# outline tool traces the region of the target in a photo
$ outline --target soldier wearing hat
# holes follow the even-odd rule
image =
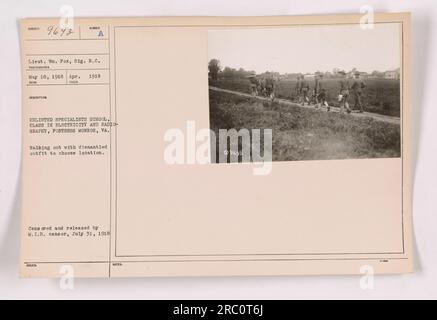
[[[266,78],[265,86],[266,88],[266,96],[269,98],[273,101],[275,98],[275,81],[273,77],[270,76]]]
[[[263,78],[258,78],[257,81],[257,93],[260,97],[261,96],[264,94],[264,85]]]
[[[319,73],[316,75],[315,82],[315,89],[314,87],[316,102],[316,108],[323,106],[326,106],[328,113],[330,110],[330,106],[328,105],[327,98],[326,89],[324,86],[323,77],[324,77],[323,73]]]
[[[308,95],[310,88],[308,81],[306,80],[304,75],[302,75],[301,78],[300,89],[301,101],[302,106],[304,106],[306,101],[307,104],[309,104],[309,100]]]
[[[359,112],[364,112],[364,108],[362,102],[362,96],[363,92],[366,87],[365,83],[364,83],[360,77],[360,72],[355,72],[354,79],[354,80],[351,87],[354,99],[354,109],[359,109]]]
[[[346,72],[342,70],[337,73],[340,75],[340,80],[339,84],[340,88],[339,93],[340,111],[343,112],[346,110],[347,114],[348,113],[352,112],[349,106],[348,100],[350,92],[350,86],[349,82],[346,78]]]

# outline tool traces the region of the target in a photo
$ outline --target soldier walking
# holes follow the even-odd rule
[[[364,113],[364,107],[362,101],[362,96],[363,92],[366,87],[365,83],[363,81],[360,77],[360,72],[356,72],[355,74],[355,78],[351,87],[354,99],[354,109],[358,109],[360,113]]]
[[[310,88],[308,81],[306,80],[304,75],[302,75],[301,78],[300,89],[302,102],[302,106],[306,105],[305,104],[306,102],[309,106],[309,100],[308,95]]]
[[[312,101],[315,105],[316,110],[319,106],[319,103],[318,98],[320,83],[319,85],[320,79],[320,73],[316,71],[314,79],[315,80],[314,85],[313,94],[311,98],[311,103]]]
[[[339,97],[340,107],[340,112],[344,112],[346,110],[347,113],[351,113],[351,110],[349,106],[348,100],[350,92],[350,88],[349,81],[347,80],[345,71],[339,71],[340,79],[339,85],[340,85]]]
[[[258,94],[258,80],[255,75],[252,75],[248,76],[250,83],[250,87],[251,95],[253,96],[257,96]]]
[[[297,76],[297,80],[296,85],[294,89],[294,94],[292,94],[293,100],[298,103],[300,103],[301,91],[301,76],[299,73]]]
[[[316,107],[317,108],[324,106],[326,107],[328,112],[330,111],[330,107],[327,101],[327,95],[323,80],[323,75],[324,74],[320,73],[316,75],[315,87]]]
[[[274,101],[275,97],[275,80],[272,78],[274,77],[268,77],[266,80],[266,91],[267,97]]]

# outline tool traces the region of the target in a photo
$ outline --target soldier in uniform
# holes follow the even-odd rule
[[[297,80],[294,95],[292,95],[294,98],[296,102],[300,103],[301,91],[301,79],[302,75],[298,74],[300,75],[297,75]]]
[[[340,107],[340,111],[343,112],[346,110],[347,114],[348,113],[352,112],[349,106],[348,100],[350,92],[350,86],[348,80],[346,79],[346,75],[345,71],[339,71],[340,78],[339,87],[340,85],[339,97]]]
[[[330,111],[330,107],[327,101],[327,96],[326,89],[324,86],[323,78],[323,74],[319,73],[316,77],[315,85],[315,89],[316,103],[317,101],[316,108],[323,106],[326,106],[328,112]]]
[[[362,101],[362,95],[364,90],[366,86],[364,82],[360,78],[360,72],[356,72],[355,74],[355,78],[353,82],[351,87],[354,99],[354,109],[358,109],[360,113],[364,113],[364,109]]]
[[[315,74],[314,81],[314,88],[312,92],[311,99],[311,104],[314,104],[316,109],[319,107],[319,103],[318,98],[320,86],[321,77],[321,73],[320,72],[316,72]]]
[[[266,80],[266,94],[268,98],[269,98],[273,101],[275,97],[275,93],[274,92],[275,86],[274,79],[272,77],[268,77]]]
[[[258,79],[253,75],[252,75],[248,77],[250,82],[250,89],[251,93],[253,96],[257,96],[258,94]]]
[[[267,96],[266,82],[266,78],[262,78],[260,82],[261,88],[261,95],[263,96]]]
[[[257,95],[262,96],[263,92],[263,87],[262,78],[257,78]]]
[[[301,76],[301,82],[300,87],[302,106],[304,106],[306,102],[309,106],[309,100],[308,95],[310,88],[308,81],[306,80],[304,75]]]

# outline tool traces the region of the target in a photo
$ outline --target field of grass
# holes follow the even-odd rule
[[[366,111],[391,116],[400,116],[400,84],[399,80],[380,79],[369,79],[364,81],[367,85],[363,97],[363,101]],[[250,93],[250,83],[248,79],[241,78],[239,79],[226,79],[222,78],[217,81],[211,81],[210,85],[216,86],[221,88],[243,92]],[[296,81],[290,80],[277,81],[276,88],[276,94],[279,98],[288,99],[293,101],[297,99],[295,91]],[[338,106],[337,96],[339,88],[338,79],[327,79],[323,81],[327,91],[327,98],[329,105]],[[351,96],[349,102],[353,108],[353,99]],[[315,84],[309,81],[311,89]]]
[[[218,129],[273,129],[273,161],[311,160],[400,157],[400,125],[380,122],[370,118],[359,118],[345,114],[321,112],[316,110],[286,105],[275,102],[267,102],[252,98],[242,97],[227,93],[210,90],[210,121],[211,129],[215,131],[218,137]]]

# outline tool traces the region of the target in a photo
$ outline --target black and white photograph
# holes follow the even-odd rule
[[[235,129],[239,134],[239,150],[231,152],[228,145],[220,146],[218,141],[212,152],[216,152],[215,162],[246,162],[249,157],[245,152],[244,144],[255,143],[244,137],[244,132],[249,132],[251,137],[253,130],[272,130],[272,161],[283,161],[386,158],[399,158],[401,154],[401,143],[402,31],[400,23],[377,23],[370,28],[355,24],[324,25],[210,30],[208,36],[209,115],[211,129],[218,137],[220,130]],[[223,153],[229,156],[225,161],[220,157]],[[250,161],[256,161],[251,154]],[[239,155],[232,159],[231,154]]]

